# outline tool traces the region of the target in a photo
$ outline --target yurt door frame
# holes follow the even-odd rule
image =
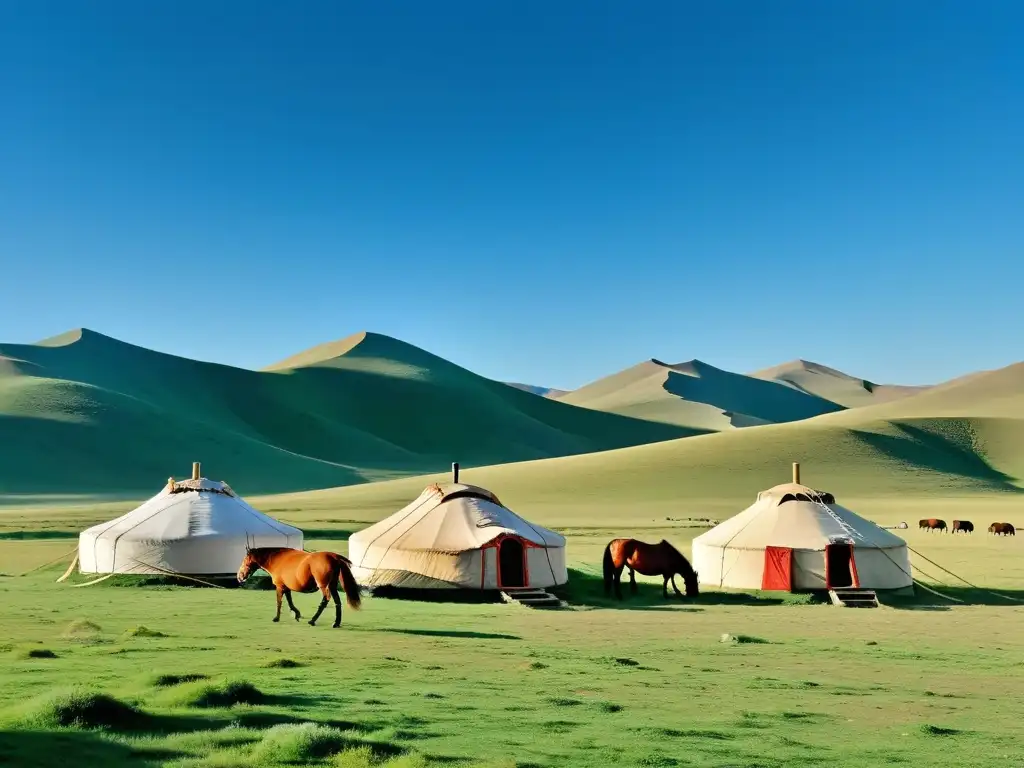
[[[830,542],[825,549],[825,574],[826,588],[860,588],[859,579],[855,561],[854,547],[852,542]]]
[[[495,564],[498,589],[528,587],[530,583],[527,552],[528,548],[535,545],[517,536],[503,535],[487,546],[495,550]],[[522,563],[521,567],[522,579],[522,584],[506,584],[502,576],[502,545],[508,541],[513,541],[520,547],[522,554]]]
[[[766,546],[765,549],[761,590],[775,591],[792,591],[792,574],[793,552],[792,548],[771,546]]]

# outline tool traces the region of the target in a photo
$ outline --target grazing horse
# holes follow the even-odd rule
[[[336,608],[335,628],[341,627],[342,609],[338,590],[339,578],[343,586],[348,604],[352,609],[359,609],[361,601],[359,587],[349,567],[352,562],[335,552],[311,552],[290,548],[249,548],[237,574],[238,583],[244,583],[255,570],[262,569],[270,575],[276,588],[277,610],[273,622],[279,622],[282,605],[282,597],[285,597],[296,621],[301,619],[300,613],[293,603],[291,592],[312,593],[320,590],[323,599],[309,623],[313,627],[332,597]]]
[[[928,529],[929,531],[936,530],[944,532],[947,530],[947,525],[945,521],[941,519],[932,518],[930,519],[923,519],[919,521],[919,529]]]
[[[974,533],[974,526],[972,522],[967,520],[953,520],[952,525],[952,531],[953,535],[957,532],[970,533]]]
[[[998,535],[1011,535],[1015,536],[1015,529],[1012,524],[1004,522],[994,522],[989,527],[989,532]]]
[[[668,584],[670,580],[675,593],[683,597],[674,580],[677,573],[683,576],[687,598],[699,595],[698,576],[687,559],[674,547],[665,540],[657,544],[650,544],[633,539],[614,539],[606,547],[603,558],[603,569],[605,594],[610,595],[613,583],[617,598],[622,600],[621,585],[621,575],[624,567],[629,569],[631,590],[634,595],[637,591],[635,576],[636,571],[648,576],[659,575],[663,577],[663,597],[668,598]]]

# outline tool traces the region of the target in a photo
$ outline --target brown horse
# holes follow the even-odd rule
[[[350,569],[351,561],[337,553],[329,552],[311,552],[289,548],[249,548],[237,574],[238,583],[244,583],[254,571],[261,568],[270,575],[276,588],[277,610],[273,622],[279,622],[282,605],[282,597],[285,597],[296,621],[301,619],[300,613],[293,603],[291,592],[312,593],[319,590],[323,597],[317,611],[308,623],[313,627],[332,597],[336,607],[336,616],[333,628],[341,627],[342,609],[338,590],[339,578],[343,586],[349,606],[354,609],[359,609],[361,601],[359,587]]]
[[[993,522],[989,528],[989,532],[998,535],[1015,535],[1015,529],[1012,524],[1004,522]]]
[[[967,533],[974,533],[974,526],[972,522],[967,520],[953,520],[952,525],[952,533],[954,534],[958,532]]]
[[[622,600],[621,585],[622,568],[629,568],[631,590],[634,595],[637,591],[635,573],[639,572],[644,575],[659,575],[663,577],[663,597],[668,598],[668,584],[670,580],[675,593],[683,597],[675,582],[675,574],[681,574],[684,580],[687,598],[699,595],[698,576],[687,559],[674,547],[665,540],[657,544],[650,544],[633,539],[614,539],[606,547],[603,558],[603,569],[605,594],[610,595],[613,583],[617,598]]]
[[[926,529],[930,532],[933,530],[938,530],[945,533],[947,529],[947,525],[945,521],[941,519],[932,518],[930,519],[923,519],[919,521],[919,529]]]

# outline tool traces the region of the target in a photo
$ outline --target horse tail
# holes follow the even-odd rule
[[[610,595],[614,579],[614,564],[611,549],[611,541],[604,550],[603,561],[603,575],[605,596]]]
[[[354,609],[359,609],[361,604],[360,588],[354,576],[343,558],[337,560],[337,566],[340,578],[346,597],[347,604]]]

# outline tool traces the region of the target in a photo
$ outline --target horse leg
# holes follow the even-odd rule
[[[293,602],[291,591],[290,589],[285,588],[284,595],[287,601],[288,605],[290,609],[293,613],[296,621],[300,621],[301,617],[299,610],[295,606]]]
[[[622,567],[620,567],[615,569],[613,576],[614,576],[614,581],[616,596],[619,601],[623,599],[621,588],[621,583]]]
[[[632,594],[636,595],[638,591],[637,584],[635,578],[635,570],[631,567],[629,568],[630,578],[630,585]]]
[[[341,626],[342,618],[342,606],[337,584],[333,582],[330,586],[330,593],[335,605],[336,618],[332,628],[338,628]]]
[[[322,599],[312,619],[308,622],[310,626],[315,626],[315,623],[325,609],[329,602],[329,590],[325,587],[321,587],[320,590],[322,594]]]
[[[276,586],[276,614],[272,621],[276,623],[280,621],[280,617],[282,605],[282,598],[285,587],[281,583]]]
[[[667,576],[663,576],[663,599],[669,599],[668,590],[668,583],[670,577],[666,575]]]
[[[676,574],[673,574],[671,578],[671,582],[673,589],[677,596],[678,596],[682,599],[684,597],[682,593],[677,586],[675,579]]]

